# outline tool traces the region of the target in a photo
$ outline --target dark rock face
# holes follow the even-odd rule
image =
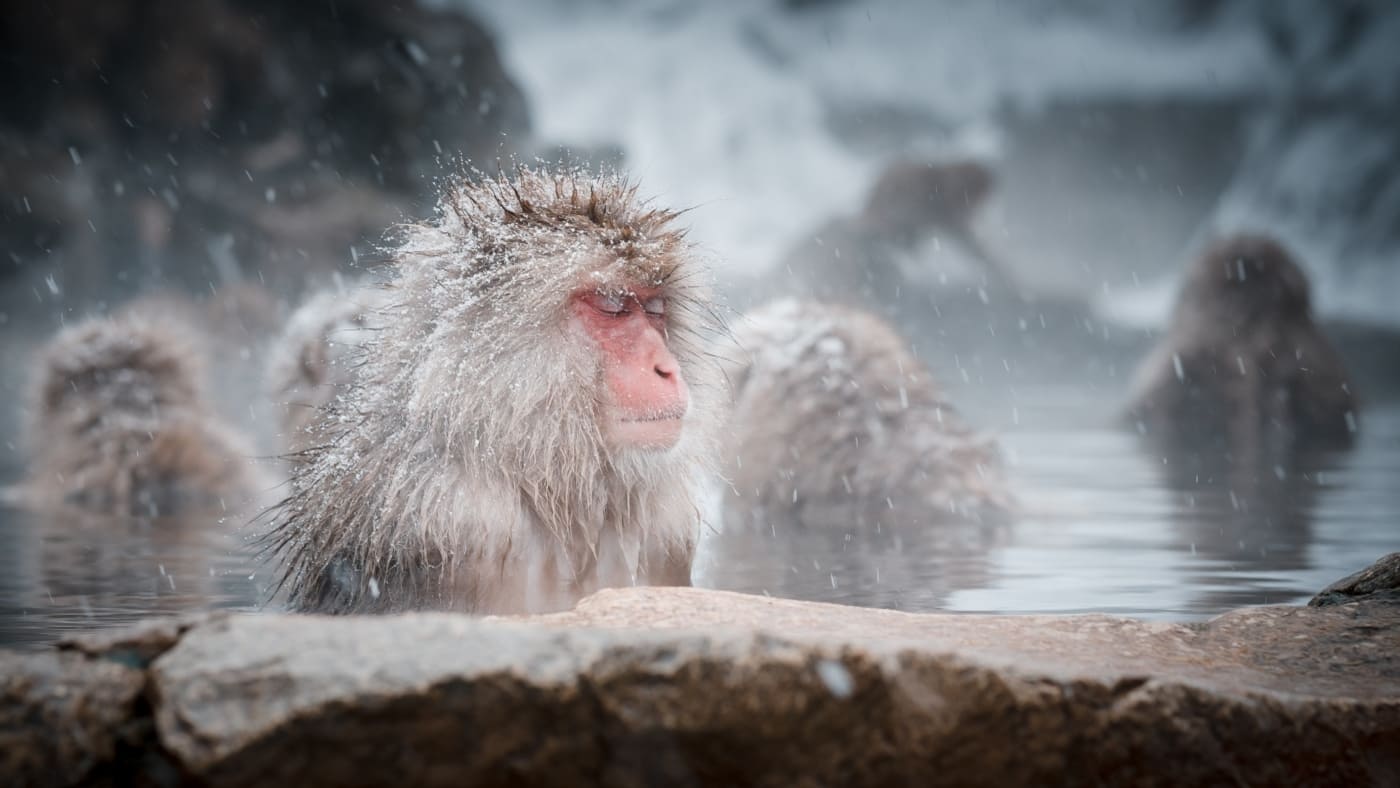
[[[169,618],[153,618],[124,628],[92,632],[62,640],[57,644],[60,650],[113,661],[135,668],[145,668],[158,657],[176,645],[181,637],[192,628],[221,619],[222,613],[193,613]]]
[[[67,783],[98,773],[116,778],[183,780],[218,785],[531,784],[702,785],[884,784],[1383,785],[1400,781],[1400,606],[1365,602],[1330,608],[1265,607],[1237,611],[1203,624],[1163,624],[1101,616],[1042,617],[913,615],[686,588],[601,591],[568,613],[524,619],[476,619],[440,614],[369,618],[230,616],[84,641],[77,652],[6,658],[0,781]],[[144,674],[113,662],[114,658],[166,647]],[[106,762],[122,735],[155,756]],[[140,741],[129,733],[143,725],[155,731]]]
[[[97,9],[72,0],[43,4],[9,4],[0,14],[0,89],[12,109],[0,123],[0,244],[9,254],[0,271],[39,264],[55,266],[57,283],[71,293],[95,292],[158,274],[197,289],[246,277],[298,283],[301,275],[349,260],[354,243],[366,252],[391,223],[415,212],[444,163],[462,157],[486,165],[511,149],[502,136],[528,129],[524,97],[505,73],[489,34],[458,12],[359,0],[289,5],[261,0],[114,2]]]
[[[1312,607],[1336,605],[1363,600],[1400,602],[1400,552],[1385,555],[1371,566],[1331,584],[1308,602]]]
[[[1351,618],[1289,608],[1241,612],[1201,627],[1152,624],[1094,616],[1060,619],[906,615],[692,590],[604,591],[574,612],[542,620],[559,630],[484,623],[434,615],[384,620],[241,618],[191,632],[154,668],[160,736],[183,765],[216,784],[528,783],[707,784],[1009,784],[1074,783],[1213,784],[1246,777],[1252,783],[1368,784],[1400,777],[1400,689],[1400,663],[1388,656],[1334,677],[1327,670],[1378,645],[1376,632],[1331,640],[1355,628]],[[1286,637],[1314,631],[1329,645],[1299,668],[1302,649],[1276,653]],[[725,627],[709,634],[664,631],[706,625]],[[576,627],[623,626],[632,631],[610,633]],[[754,632],[753,625],[785,634],[780,638]]]
[[[146,677],[142,672],[111,661],[91,660],[76,654],[22,655],[0,653],[0,782],[9,785],[66,785],[78,783],[113,762],[121,745],[139,737],[141,727],[135,715]]]

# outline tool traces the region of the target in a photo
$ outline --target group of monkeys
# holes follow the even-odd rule
[[[405,227],[381,277],[311,297],[286,322],[267,359],[267,387],[282,413],[281,485],[248,459],[252,450],[215,413],[191,330],[165,311],[136,306],[62,330],[38,355],[28,416],[29,473],[18,494],[32,508],[73,507],[124,517],[257,506],[256,539],[278,574],[273,592],[294,609],[336,613],[442,609],[491,614],[557,611],[602,587],[689,584],[698,539],[717,488],[738,516],[806,528],[850,528],[851,502],[913,513],[929,527],[1010,517],[1015,509],[993,442],[965,425],[901,334],[898,316],[881,310],[902,288],[891,254],[936,230],[953,236],[986,265],[988,286],[1014,292],[1012,277],[977,242],[967,218],[991,186],[987,171],[975,165],[902,165],[883,175],[863,213],[826,227],[822,249],[800,248],[755,293],[753,308],[727,326],[708,276],[671,212],[644,200],[623,176],[523,167],[505,175],[458,180],[444,195],[435,219]],[[1292,452],[1349,445],[1357,427],[1353,397],[1335,354],[1311,319],[1307,279],[1282,247],[1262,237],[1234,237],[1213,244],[1190,269],[1170,328],[1140,374],[1126,421],[1166,450],[1264,465]],[[256,503],[271,488],[281,501]]]

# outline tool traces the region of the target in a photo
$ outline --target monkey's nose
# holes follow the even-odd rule
[[[653,347],[648,355],[654,372],[658,377],[669,384],[681,380],[681,373],[677,359],[665,345],[663,340]]]

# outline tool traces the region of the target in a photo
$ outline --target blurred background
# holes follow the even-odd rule
[[[271,453],[271,422],[256,402],[261,354],[287,312],[309,291],[372,267],[393,224],[430,215],[438,182],[469,164],[491,173],[514,158],[625,168],[662,204],[680,208],[727,304],[748,306],[751,288],[831,218],[857,213],[880,172],[893,161],[976,162],[993,174],[993,187],[972,218],[980,242],[1038,298],[1083,301],[1084,313],[1044,332],[989,305],[967,247],[935,236],[906,250],[909,279],[949,305],[949,316],[908,337],[973,425],[999,436],[1025,513],[1013,529],[954,556],[904,545],[853,547],[850,536],[758,554],[711,527],[696,579],[702,585],[906,609],[1108,611],[1173,618],[1207,616],[1234,604],[1295,601],[1400,545],[1400,70],[1400,6],[1386,2],[1231,0],[863,1],[859,0],[422,2],[217,0],[37,0],[0,11],[0,357],[6,407],[0,410],[0,468],[11,482],[23,472],[22,422],[29,353],[61,325],[156,294],[203,313],[220,339],[214,364],[225,412]],[[1168,316],[1182,267],[1212,237],[1235,230],[1261,231],[1286,243],[1314,283],[1316,311],[1350,367],[1365,406],[1361,446],[1276,505],[1243,509],[1230,495],[1183,495],[1113,422],[1131,375]],[[252,604],[258,574],[237,554],[199,552],[139,525],[117,534],[1,511],[0,642],[38,642],[59,628],[193,606]]]

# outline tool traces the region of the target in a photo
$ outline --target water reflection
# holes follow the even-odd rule
[[[1254,569],[1287,570],[1305,567],[1318,497],[1330,486],[1327,479],[1342,466],[1340,458],[1325,456],[1302,457],[1288,468],[1278,466],[1270,471],[1223,468],[1214,473],[1164,471],[1165,483],[1176,493],[1173,518],[1178,538],[1202,556]],[[1163,462],[1163,469],[1179,468],[1183,464]]]
[[[1310,568],[1315,518],[1319,516],[1320,502],[1328,496],[1346,496],[1348,485],[1333,480],[1345,480],[1346,458],[1336,454],[1303,455],[1269,469],[1220,466],[1211,469],[1169,457],[1162,463],[1164,482],[1173,493],[1172,524],[1176,541],[1188,546],[1195,559],[1191,582],[1216,588],[1202,592],[1198,605],[1208,608],[1220,608],[1258,601],[1248,588],[1228,588],[1230,577],[1242,575],[1283,576]]]
[[[803,599],[919,611],[940,610],[1059,613],[1104,612],[1173,620],[1207,617],[1239,605],[1301,602],[1328,583],[1400,547],[1393,513],[1400,510],[1400,406],[1390,404],[1369,409],[1362,439],[1351,455],[1301,458],[1280,476],[1274,470],[1249,477],[1178,475],[1156,455],[1144,451],[1135,437],[1108,424],[1118,393],[1080,384],[1021,388],[1016,420],[1003,434],[1011,484],[1024,505],[1015,527],[988,532],[911,528],[908,523],[874,529],[852,517],[849,528],[824,531],[732,519],[704,538],[696,578],[699,585]],[[1010,408],[1005,402],[966,399],[970,418],[986,424]]]
[[[131,518],[94,515],[72,507],[38,513],[6,507],[0,510],[0,542],[7,560],[0,578],[0,646],[32,646],[73,631],[125,624],[150,615],[166,615],[213,608],[252,606],[258,597],[251,557],[236,532],[237,520],[212,514],[173,518]]]
[[[925,519],[914,513],[891,508],[828,510],[820,519],[801,522],[742,509],[731,498],[725,512],[724,526],[704,540],[697,576],[699,582],[732,590],[908,611],[940,609],[953,591],[983,587],[992,581],[992,552],[1010,538],[1009,524]]]
[[[933,525],[897,511],[829,512],[822,527],[735,517],[704,533],[695,573],[696,585],[811,600],[915,611],[1044,612],[1105,612],[1175,620],[1206,617],[1242,604],[1301,602],[1324,585],[1400,547],[1394,514],[1400,507],[1400,404],[1368,409],[1360,443],[1350,455],[1292,469],[1282,479],[1267,474],[1247,493],[1211,478],[1180,480],[1130,434],[1103,423],[1119,393],[1083,384],[1018,389],[1017,418],[1010,421],[1008,402],[957,395],[973,421],[1001,426],[1010,480],[1023,506],[1013,527]],[[67,510],[47,515],[0,507],[0,646],[34,647],[68,633],[190,610],[257,607],[259,578],[242,538],[242,517],[215,514],[176,520],[104,518]]]

